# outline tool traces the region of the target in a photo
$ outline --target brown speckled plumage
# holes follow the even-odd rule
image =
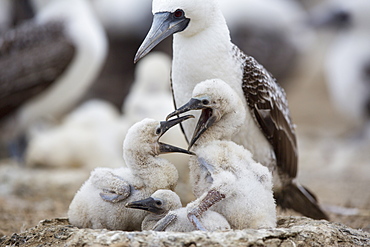
[[[17,28],[9,31],[0,37],[0,120],[13,112],[25,102],[48,88],[63,73],[70,63],[73,58],[75,53],[75,49],[71,42],[65,36],[63,23],[55,21],[40,25],[32,21],[23,24]]]
[[[295,182],[298,166],[298,155],[297,142],[295,132],[295,127],[290,117],[288,103],[284,89],[278,84],[273,76],[260,64],[252,57],[244,54],[238,47],[234,46],[233,50],[236,58],[242,62],[243,70],[242,87],[246,101],[254,119],[264,135],[271,145],[275,155],[278,175],[283,185],[283,189],[274,191],[274,196],[278,204],[283,208],[291,208],[307,216],[317,219],[329,219],[319,206],[316,197],[306,188]]]
[[[284,91],[264,67],[257,62],[253,57],[245,55],[240,50],[236,52],[244,62],[244,70],[242,88],[253,117],[272,146],[276,156],[276,162],[278,167],[291,178],[296,177],[297,171],[297,164],[298,154],[297,145],[294,127],[290,117],[287,99]]]

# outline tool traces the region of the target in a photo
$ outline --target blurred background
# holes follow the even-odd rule
[[[273,74],[286,91],[292,118],[296,125],[299,153],[298,181],[315,193],[318,199],[333,221],[370,231],[370,15],[370,1],[366,0],[220,0],[233,42],[247,54],[253,56]],[[13,158],[7,144],[1,142],[0,177],[0,237],[32,227],[45,218],[66,217],[70,201],[95,167],[117,167],[125,165],[122,156],[122,145],[127,129],[134,123],[146,117],[162,120],[173,109],[170,90],[171,37],[160,44],[154,52],[134,65],[133,58],[151,25],[151,0],[78,0],[87,3],[95,22],[103,28],[107,49],[102,65],[96,72],[89,86],[68,111],[58,116],[48,116],[26,129],[24,134],[27,144],[22,157]],[[12,31],[29,22],[34,22],[41,13],[47,12],[50,6],[61,0],[0,0],[0,65],[0,81],[8,68],[7,59],[3,41]],[[173,162],[181,172],[177,191],[185,204],[192,199],[187,179],[187,157],[181,154],[164,156]],[[180,131],[176,128],[165,135],[163,141],[185,147]],[[7,102],[0,98],[0,109],[3,110]],[[71,10],[75,7],[75,1],[69,1]],[[0,127],[6,123],[7,119],[1,118]],[[0,134],[5,136],[7,129],[2,128]],[[280,212],[287,215],[293,212]]]

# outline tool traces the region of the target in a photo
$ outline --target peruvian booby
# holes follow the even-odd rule
[[[370,18],[369,14],[370,8],[370,1],[364,0],[342,1],[337,0],[335,1],[328,1],[315,7],[311,13],[311,23],[318,27],[332,29],[337,29],[326,55],[325,70],[326,80],[333,105],[338,112],[351,123],[354,127],[362,132],[370,131],[370,48],[369,44],[370,36]],[[363,135],[367,133],[360,133]]]
[[[144,219],[142,223],[142,230],[155,230],[160,231],[183,232],[188,232],[197,230],[187,218],[187,207],[181,207],[181,202],[179,196],[174,192],[170,190],[158,190],[149,197],[142,200],[130,202],[126,204],[126,207],[144,210],[150,212]],[[230,226],[225,217],[211,210],[209,210],[204,213],[200,219],[204,226],[211,231],[230,229]]]
[[[100,69],[103,64],[107,50],[107,43],[105,34],[101,25],[96,19],[91,10],[87,0],[56,0],[49,2],[38,11],[34,19],[30,20],[3,34],[0,38],[0,66],[1,70],[0,77],[0,119],[5,135],[4,139],[8,140],[25,133],[25,131],[43,118],[57,118],[64,114],[74,106],[98,74]]]
[[[188,103],[169,115],[171,117],[192,110],[202,109],[202,113],[189,146],[197,156],[189,158],[190,176],[194,193],[197,198],[190,207],[188,217],[199,230],[208,229],[198,221],[202,214],[209,208],[225,216],[233,229],[260,228],[276,227],[276,206],[272,189],[272,176],[268,168],[253,160],[251,153],[242,146],[231,141],[232,137],[238,132],[245,121],[246,111],[240,98],[234,90],[226,83],[218,78],[201,82],[195,86],[192,99]]]
[[[268,167],[273,174],[274,180],[274,194],[278,204],[284,208],[291,208],[307,216],[318,219],[328,218],[320,209],[314,196],[300,185],[299,189],[293,182],[297,174],[298,152],[294,125],[291,120],[285,93],[269,72],[252,57],[246,55],[230,41],[229,31],[219,5],[219,1],[211,0],[198,1],[192,0],[153,0],[152,10],[154,17],[151,29],[139,49],[135,57],[135,62],[147,54],[159,43],[167,37],[173,34],[173,42],[172,85],[175,107],[184,104],[190,99],[194,86],[201,81],[214,78],[218,78],[227,82],[243,100],[243,106],[248,109],[244,124],[233,140],[243,145],[252,153],[255,160]],[[183,125],[185,136],[189,139],[196,124],[192,120]]]
[[[70,223],[78,227],[99,228],[104,228],[114,230],[140,230],[142,221],[146,215],[146,212],[125,208],[125,203],[148,197],[158,189],[174,189],[178,179],[178,173],[174,165],[165,159],[157,157],[159,154],[169,152],[181,152],[191,154],[189,151],[159,142],[159,138],[170,128],[193,116],[189,115],[175,120],[161,122],[151,119],[145,119],[137,123],[130,128],[126,136],[123,146],[123,152],[125,163],[127,167],[113,169],[107,168],[96,168],[91,174],[90,178],[84,183],[71,202],[68,213]]]

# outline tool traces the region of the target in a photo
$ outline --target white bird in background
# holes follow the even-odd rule
[[[170,80],[171,60],[169,56],[160,52],[154,52],[138,63],[135,69],[135,79],[125,100],[122,109],[125,118],[133,124],[141,120],[146,117],[157,119],[164,119],[168,113],[174,111],[172,96],[170,89]]]
[[[266,167],[254,161],[250,152],[243,147],[230,141],[234,135],[238,133],[245,120],[246,111],[240,98],[232,88],[224,81],[217,79],[202,81],[195,86],[192,97],[189,102],[172,113],[167,117],[172,117],[191,110],[203,110],[189,145],[197,156],[189,158],[190,176],[193,187],[193,193],[197,198],[190,207],[188,216],[196,228],[202,230],[208,229],[199,222],[202,214],[209,208],[225,216],[233,229],[260,228],[276,227],[276,207],[272,189],[272,175]]]
[[[74,167],[81,167],[90,171],[94,168],[99,166],[110,167],[119,167],[124,166],[124,162],[122,158],[122,151],[121,146],[127,131],[132,124],[128,125],[128,123],[122,119],[121,115],[115,107],[107,102],[99,100],[92,100],[84,103],[73,111],[63,119],[63,122],[59,125],[32,136],[25,157],[26,165],[32,167],[38,166],[59,168]]]
[[[367,134],[363,132],[369,131],[368,134],[370,137],[370,47],[369,43],[370,39],[370,1],[366,0],[357,0],[349,1],[337,0],[335,1],[327,1],[313,9],[311,15],[311,23],[318,27],[327,27],[334,29],[338,32],[331,44],[326,56],[325,71],[329,92],[334,106],[338,112],[344,116],[357,129],[362,131],[361,135]]]
[[[291,208],[307,216],[320,219],[327,218],[318,205],[314,196],[304,188],[294,182],[297,172],[298,153],[294,126],[290,118],[285,92],[275,81],[268,71],[252,57],[246,55],[230,42],[229,31],[219,5],[219,1],[209,0],[200,1],[190,0],[154,0],[152,10],[154,17],[151,29],[139,49],[135,57],[135,62],[147,54],[159,43],[168,36],[174,34],[173,41],[172,86],[175,104],[182,105],[190,99],[194,87],[198,82],[209,79],[216,78],[226,81],[243,101],[243,106],[248,109],[244,124],[237,136],[233,140],[244,145],[252,153],[255,160],[268,167],[273,174],[274,180],[274,191],[278,204],[284,208]],[[190,137],[195,126],[194,121],[188,121],[184,126],[186,137]]]
[[[3,34],[0,39],[0,66],[1,70],[0,77],[0,118],[3,126],[4,140],[10,140],[25,133],[30,127],[45,118],[59,118],[74,106],[81,97],[98,74],[104,62],[107,49],[107,42],[104,30],[93,14],[88,2],[84,0],[57,0],[51,1],[38,11],[35,18]]]
[[[90,178],[84,183],[71,202],[68,213],[70,223],[78,227],[103,228],[114,230],[140,230],[142,221],[147,213],[142,211],[125,208],[126,202],[137,200],[148,197],[158,189],[174,189],[178,179],[178,173],[174,165],[168,161],[157,156],[162,153],[171,152],[181,152],[191,154],[189,151],[160,142],[159,139],[168,129],[181,122],[193,116],[186,116],[179,119],[161,122],[150,119],[145,119],[137,123],[130,128],[125,138],[123,149],[124,159],[127,167],[113,169],[107,168],[96,168],[91,174]]]
[[[170,89],[170,80],[171,60],[169,56],[161,52],[153,52],[138,63],[135,69],[135,80],[131,86],[129,93],[125,99],[122,110],[125,121],[130,126],[136,122],[144,118],[165,119],[168,113],[174,110],[172,95]],[[185,204],[195,198],[191,193],[191,188],[188,182],[189,177],[188,162],[190,157],[180,154],[174,153],[172,154],[167,154],[162,157],[167,159],[176,166],[179,172],[179,179],[176,191],[180,196]],[[174,144],[176,146],[183,147],[187,145],[179,126],[175,126],[162,137],[163,142]]]
[[[125,207],[144,210],[150,212],[144,219],[142,223],[142,230],[170,231],[173,232],[188,232],[197,230],[187,218],[187,207],[181,207],[180,197],[174,192],[170,190],[158,190],[149,197],[145,199],[127,203]],[[200,219],[204,226],[211,231],[230,229],[230,226],[225,217],[211,210],[209,210],[204,213]]]

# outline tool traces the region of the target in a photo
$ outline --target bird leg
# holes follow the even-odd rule
[[[173,221],[177,219],[177,216],[174,214],[168,213],[166,216],[156,223],[152,229],[152,230],[157,231],[164,231]]]
[[[188,218],[192,224],[193,224],[196,229],[204,231],[208,231],[207,230],[200,221],[199,219],[203,213],[209,209],[212,206],[218,202],[225,198],[225,195],[220,193],[220,192],[215,189],[211,189],[200,202],[197,207],[193,208],[189,213],[188,211]]]

